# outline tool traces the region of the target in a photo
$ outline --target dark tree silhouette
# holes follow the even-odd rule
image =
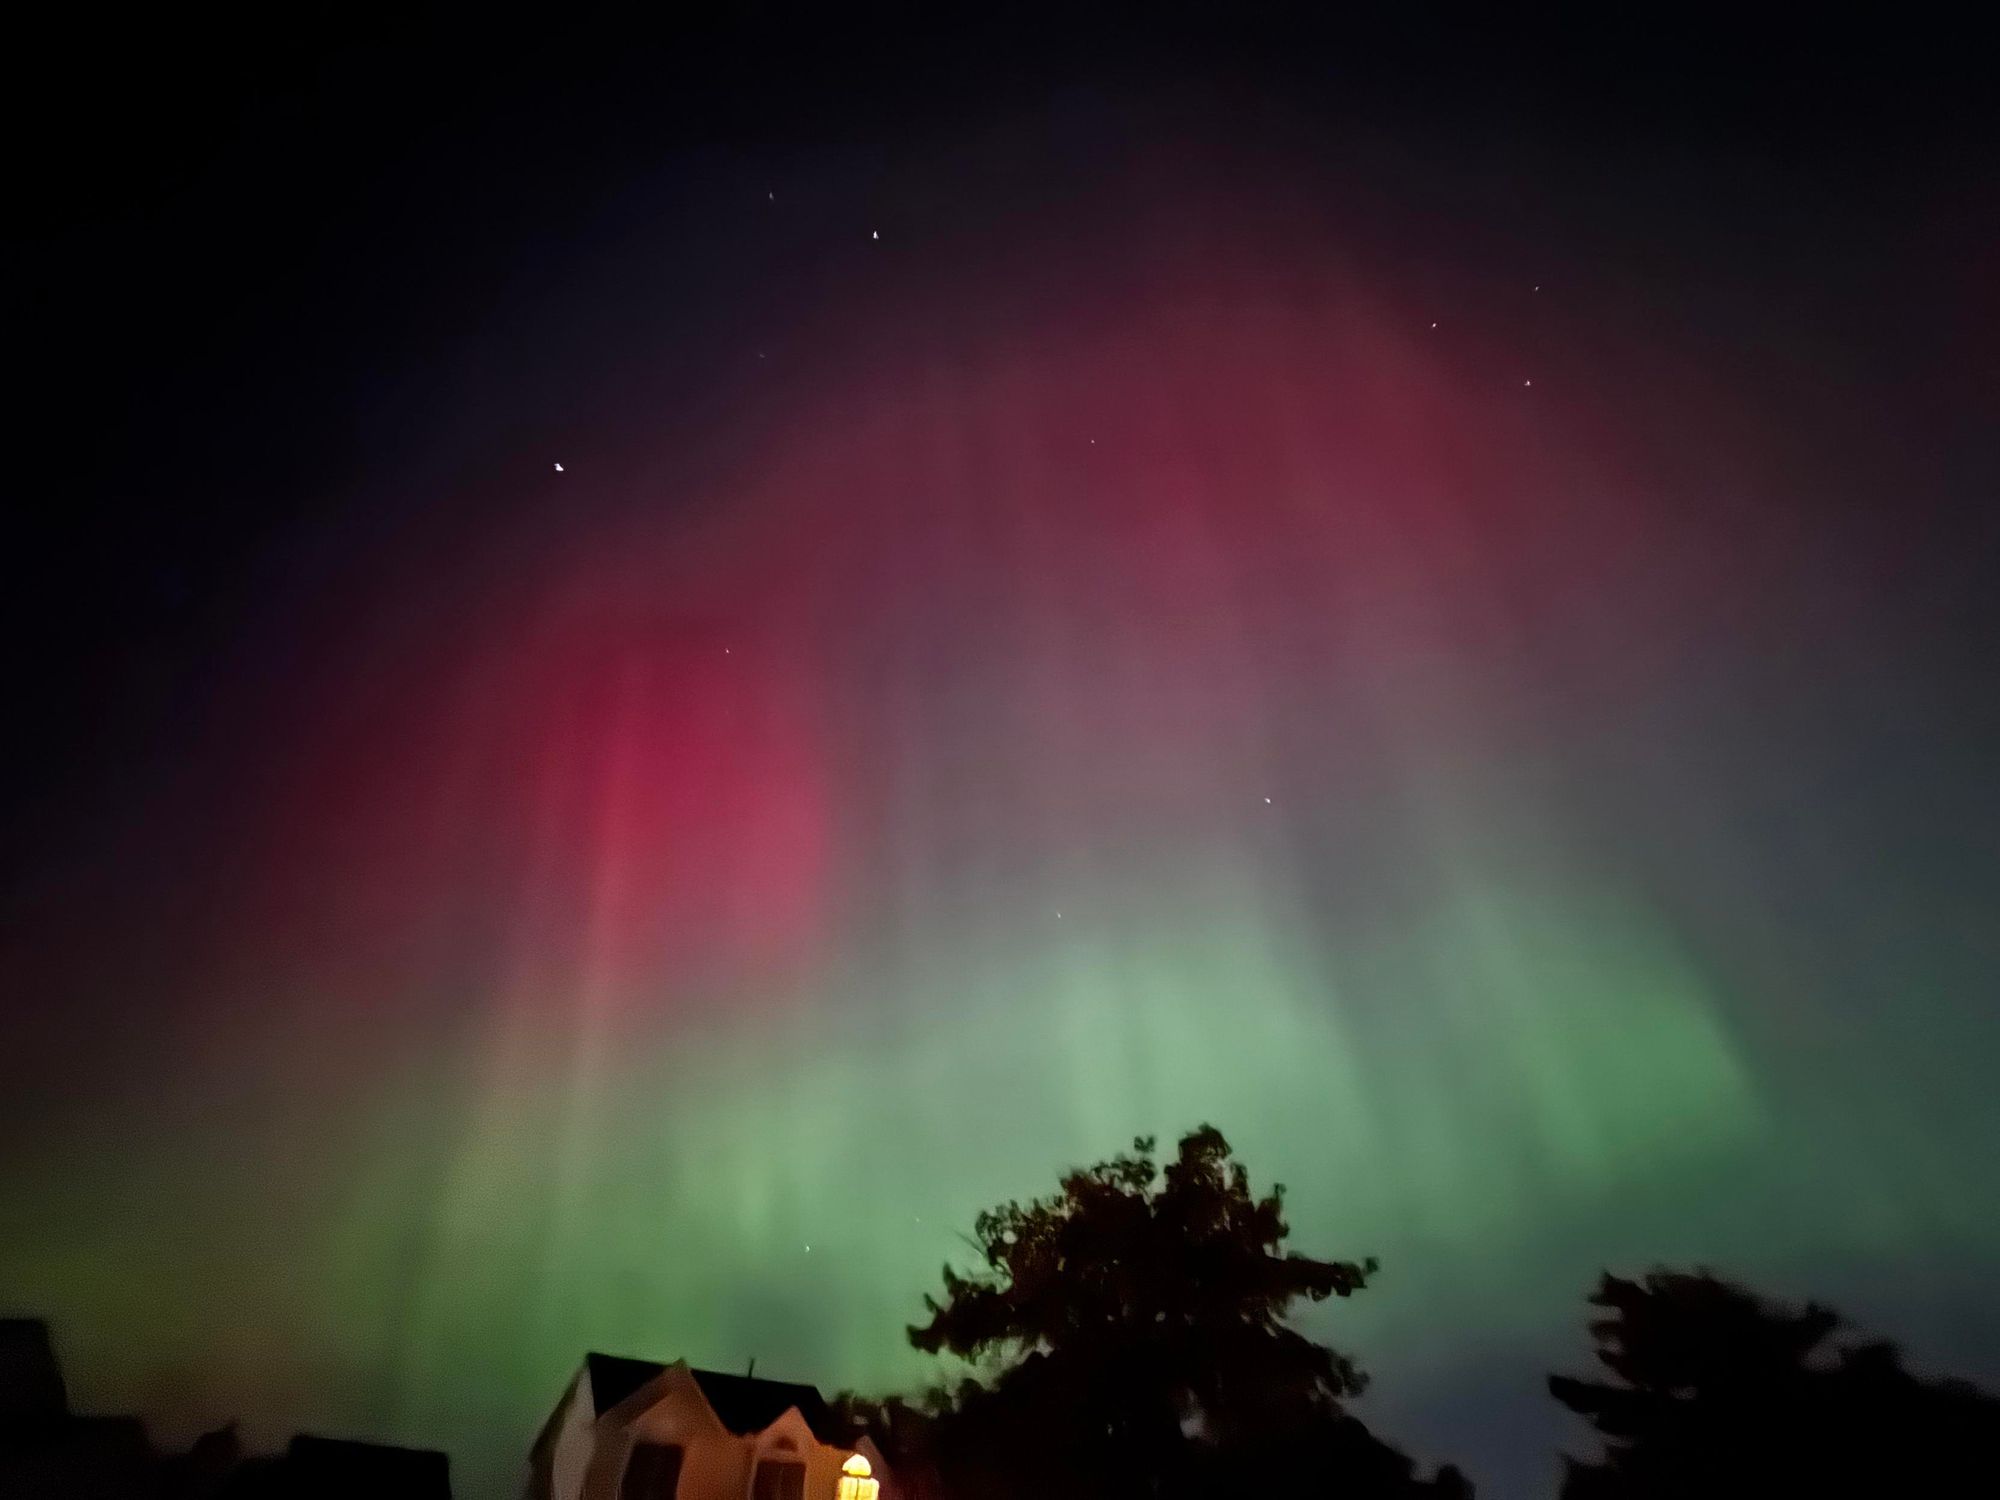
[[[1304,1494],[1391,1495],[1414,1491],[1410,1460],[1370,1436],[1342,1407],[1366,1382],[1353,1360],[1304,1337],[1284,1321],[1295,1304],[1355,1293],[1377,1269],[1374,1261],[1321,1260],[1281,1249],[1288,1235],[1281,1186],[1259,1198],[1219,1130],[1205,1125],[1183,1138],[1175,1158],[1160,1168],[1150,1137],[1137,1140],[1131,1153],[1067,1175],[1054,1198],[1003,1205],[978,1215],[973,1239],[984,1266],[969,1276],[945,1267],[943,1299],[926,1296],[930,1320],[908,1331],[915,1347],[976,1362],[992,1374],[934,1394],[929,1412],[896,1414],[958,1494],[1160,1496],[1249,1492],[1267,1484]],[[1448,1492],[1470,1492],[1453,1470],[1439,1478]]]
[[[827,1402],[833,1419],[850,1443],[868,1434],[887,1461],[893,1479],[895,1500],[951,1500],[939,1471],[939,1412],[945,1397],[938,1391],[929,1405],[917,1405],[898,1395],[877,1399],[843,1391]]]
[[[1830,1342],[1846,1325],[1837,1312],[1812,1302],[1797,1310],[1770,1303],[1709,1273],[1657,1270],[1638,1282],[1605,1275],[1589,1302],[1606,1312],[1590,1324],[1607,1381],[1551,1376],[1551,1394],[1591,1422],[1603,1438],[1604,1454],[1596,1462],[1567,1461],[1563,1500],[1616,1500],[1858,1493],[1952,1494],[1991,1467],[1991,1446],[2000,1429],[2000,1402],[1959,1381],[1924,1381],[1904,1369],[1894,1346],[1879,1342],[1838,1344]]]

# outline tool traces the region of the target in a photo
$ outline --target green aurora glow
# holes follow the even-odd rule
[[[1999,1252],[2000,1109],[1985,1073],[2000,1031],[1968,998],[1995,971],[1975,932],[2000,873],[1961,797],[1991,776],[1964,724],[1973,691],[1869,580],[1860,541],[1805,536],[1793,502],[1816,477],[1681,441],[1724,405],[1641,331],[1552,334],[1532,392],[1491,349],[1452,353],[1318,242],[1204,245],[1092,321],[1013,304],[744,422],[696,505],[667,458],[631,460],[593,491],[591,454],[570,452],[548,545],[502,536],[507,587],[468,572],[308,662],[273,704],[228,837],[188,836],[201,932],[33,970],[51,1017],[16,1056],[66,1075],[0,1159],[0,1290],[55,1321],[82,1403],[159,1413],[170,1436],[240,1415],[267,1442],[299,1426],[452,1448],[461,1496],[507,1494],[538,1422],[588,1347],[874,1389],[927,1377],[901,1335],[979,1206],[1050,1187],[1059,1168],[1213,1120],[1260,1180],[1286,1183],[1301,1248],[1383,1259],[1379,1285],[1308,1320],[1376,1375],[1361,1414],[1428,1460],[1455,1459],[1501,1496],[1535,1489],[1566,1433],[1537,1381],[1580,1349],[1581,1295],[1600,1266],[1703,1259],[1781,1291],[1820,1291],[1948,1360],[2000,1349],[1947,1310]],[[1924,1266],[1936,1300],[1877,1271]]]

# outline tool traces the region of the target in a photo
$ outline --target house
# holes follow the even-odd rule
[[[281,1458],[247,1463],[238,1472],[233,1486],[222,1491],[228,1500],[356,1500],[450,1500],[449,1460],[443,1452],[301,1434],[294,1436]]]
[[[139,1418],[76,1416],[69,1411],[66,1387],[47,1324],[34,1319],[0,1319],[0,1500],[322,1500],[450,1500],[449,1459],[441,1452],[299,1434],[282,1454],[246,1458],[234,1424],[200,1436],[186,1453],[163,1454],[154,1448]]]
[[[894,1500],[882,1456],[866,1438],[846,1443],[815,1387],[646,1361],[591,1353],[571,1381],[531,1450],[528,1500]]]
[[[66,1387],[47,1324],[39,1319],[0,1319],[0,1497],[31,1497],[35,1500],[137,1500],[155,1494],[158,1457],[139,1418],[126,1416],[79,1416],[70,1412]]]

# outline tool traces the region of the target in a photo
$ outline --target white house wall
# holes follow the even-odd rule
[[[794,1408],[783,1416],[755,1440],[755,1457],[803,1461],[805,1465],[804,1500],[834,1500],[840,1467],[852,1450],[820,1445],[802,1418]],[[745,1489],[735,1492],[739,1497],[747,1493],[750,1471],[746,1468],[743,1477]],[[687,1500],[710,1500],[707,1495]],[[782,1440],[789,1448],[779,1448]]]
[[[606,1447],[616,1452],[607,1487],[587,1500],[617,1500],[618,1481],[631,1447],[641,1441],[681,1445],[684,1450],[677,1500],[744,1500],[748,1493],[751,1440],[730,1434],[713,1415],[698,1387],[684,1370],[669,1370],[666,1375],[679,1377],[662,1398],[636,1416],[622,1432],[606,1438]]]
[[[581,1495],[585,1472],[595,1446],[594,1419],[594,1401],[586,1368],[575,1379],[565,1400],[551,1455],[549,1500],[576,1500]]]

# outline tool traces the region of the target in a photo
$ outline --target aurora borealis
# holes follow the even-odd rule
[[[140,526],[209,590],[194,614],[118,627],[172,638],[170,682],[96,739],[56,713],[41,770],[17,777],[0,1029],[0,1300],[54,1320],[78,1396],[184,1433],[240,1415],[264,1442],[298,1428],[449,1447],[460,1495],[510,1494],[534,1429],[587,1347],[873,1390],[924,1378],[901,1334],[976,1210],[1146,1134],[1215,1121],[1260,1179],[1284,1181],[1302,1249],[1382,1258],[1378,1285],[1311,1318],[1375,1376],[1360,1415],[1426,1461],[1459,1461],[1490,1496],[1545,1494],[1568,1428],[1538,1382],[1582,1349],[1582,1294],[1601,1268],[1703,1260],[1781,1293],[1816,1293],[1960,1373],[2000,1377],[1999,1048],[1990,416],[1960,379],[1995,329],[1965,177],[1828,154],[1764,177],[1711,141],[1608,164],[1574,148],[1473,148],[1160,85],[1015,97],[908,136],[780,130],[616,154],[532,230],[488,246],[478,290],[373,316],[349,351],[340,464],[160,481],[182,520]],[[204,358],[216,436],[146,459],[146,474],[259,426],[260,339],[307,264]],[[28,587],[59,618],[151,569],[122,555]],[[69,679],[104,667],[58,628],[27,640]]]

